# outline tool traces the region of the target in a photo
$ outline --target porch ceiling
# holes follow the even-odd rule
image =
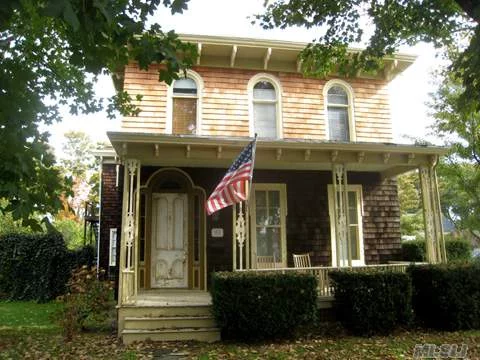
[[[449,149],[442,147],[373,143],[351,143],[305,140],[268,140],[258,139],[254,168],[263,169],[319,170],[330,170],[333,163],[346,164],[348,171],[363,171],[380,172],[384,178],[395,176],[423,165],[430,165],[436,162],[439,156],[445,155]],[[180,135],[150,134],[126,132],[108,132],[109,138],[118,156],[122,159],[130,158],[140,160],[143,165],[189,167],[203,167],[228,168],[244,146],[249,142],[249,138],[227,138]]]

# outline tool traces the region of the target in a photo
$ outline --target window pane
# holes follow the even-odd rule
[[[267,208],[263,207],[257,207],[256,210],[256,225],[261,226],[268,225],[267,220]]]
[[[281,253],[282,255],[280,228],[258,227],[256,236],[257,242],[257,256],[273,256],[276,262],[281,262],[282,260]]]
[[[349,140],[348,121],[349,123],[348,116],[348,108],[330,107],[329,105],[328,110],[329,132],[329,140],[347,141]]]
[[[254,100],[276,100],[276,94],[275,90],[273,86],[270,82],[266,81],[261,81],[257,83],[256,84],[253,89],[253,96]]]
[[[174,82],[173,88],[173,92],[174,94],[195,95],[197,94],[197,87],[195,81],[189,78],[182,78],[184,79],[179,79]]]
[[[358,226],[351,226],[349,229],[350,233],[351,247],[351,254],[352,260],[358,260],[360,259],[359,254],[359,241],[358,230]]]
[[[276,104],[270,104],[254,103],[254,128],[259,137],[263,137],[274,138],[277,136],[276,121]]]
[[[256,206],[266,207],[267,205],[266,198],[267,196],[266,191],[262,191],[259,190],[255,191],[255,200]]]
[[[180,98],[173,98],[173,134],[195,134],[196,130],[196,120],[197,114],[196,115],[197,99]]]
[[[348,97],[346,92],[342,87],[338,86],[334,86],[329,89],[328,94],[328,104],[337,104],[348,105]]]

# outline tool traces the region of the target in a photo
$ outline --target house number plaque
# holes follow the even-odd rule
[[[223,228],[212,228],[211,231],[211,236],[214,238],[222,238],[224,236],[224,232]]]

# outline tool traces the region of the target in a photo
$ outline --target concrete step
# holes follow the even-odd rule
[[[123,330],[121,334],[122,338],[124,344],[130,344],[136,341],[144,341],[148,340],[153,341],[185,341],[192,340],[206,342],[214,342],[220,340],[220,332],[218,328],[195,328],[169,329],[149,330],[127,329]]]
[[[143,330],[169,329],[192,328],[214,328],[216,325],[214,318],[211,316],[163,316],[161,317],[125,317],[124,322],[124,329],[134,330],[132,329]]]

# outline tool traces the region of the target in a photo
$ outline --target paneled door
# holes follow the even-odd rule
[[[152,229],[151,266],[151,288],[183,288],[188,286],[188,201],[187,194],[181,193],[154,193],[152,196]]]

